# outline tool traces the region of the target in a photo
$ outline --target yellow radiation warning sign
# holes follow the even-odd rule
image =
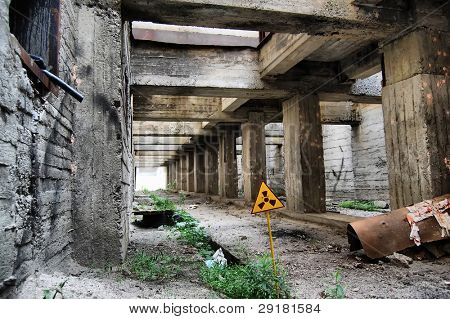
[[[264,212],[284,207],[283,203],[281,202],[273,192],[267,185],[265,182],[262,182],[260,187],[259,192],[252,210],[252,214]]]

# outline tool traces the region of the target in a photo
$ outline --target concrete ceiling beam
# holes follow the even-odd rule
[[[122,13],[127,20],[146,21],[168,24],[205,27],[287,33],[307,33],[313,35],[327,35],[338,34],[342,36],[363,34],[368,37],[378,37],[395,32],[399,28],[404,27],[409,21],[407,12],[396,7],[356,6],[353,0],[319,1],[303,0],[277,0],[273,1],[255,0],[238,1],[234,0],[156,0],[122,0]]]

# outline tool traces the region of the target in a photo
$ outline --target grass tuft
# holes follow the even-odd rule
[[[339,207],[345,208],[362,210],[369,211],[376,211],[380,209],[375,205],[373,201],[363,200],[347,200],[349,201],[344,201],[339,204]]]
[[[207,258],[211,257],[213,253],[213,249],[210,243],[210,239],[206,232],[204,228],[200,226],[197,220],[184,210],[177,210],[174,216],[176,223],[173,228],[177,235],[177,239],[186,244],[196,247],[199,251],[199,253],[202,257]]]
[[[124,267],[133,275],[137,278],[143,281],[160,281],[172,278],[179,274],[180,268],[178,265],[179,261],[177,257],[162,254],[154,255],[149,255],[143,252],[139,252],[128,260]]]
[[[345,297],[345,293],[344,288],[342,285],[342,276],[341,272],[338,268],[332,275],[331,286],[330,286],[325,290],[324,294],[325,298],[330,299],[344,299]]]
[[[277,278],[273,273],[272,262],[270,256],[265,256],[245,265],[234,265],[225,267],[217,266],[210,268],[204,267],[201,271],[201,277],[204,282],[213,289],[229,298],[238,299],[273,299],[278,298],[275,289],[275,285],[278,280],[279,287],[280,298],[290,298],[290,291],[285,280],[285,275],[282,270]]]
[[[157,194],[150,194],[150,197],[155,208],[159,211],[161,211],[172,210],[172,211],[176,210],[176,206],[175,205],[170,199],[161,197],[156,195]]]

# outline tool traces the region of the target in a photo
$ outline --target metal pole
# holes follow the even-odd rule
[[[270,211],[266,211],[266,216],[268,228],[269,237],[271,254],[272,258],[273,270],[276,280],[275,282],[275,286],[276,294],[277,298],[280,298],[279,287],[277,270],[275,256],[273,239],[272,235],[271,224],[270,215]]]

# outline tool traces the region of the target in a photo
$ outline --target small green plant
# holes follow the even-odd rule
[[[185,211],[183,210],[177,210],[174,217],[175,217],[177,221],[173,229],[176,233],[179,240],[185,243],[195,247],[199,250],[200,255],[206,258],[210,257],[213,253],[213,250],[210,244],[210,239],[206,232],[204,228],[199,225],[198,221]]]
[[[245,265],[233,265],[225,267],[217,266],[210,268],[204,267],[201,271],[201,277],[204,282],[213,289],[229,298],[238,299],[273,299],[278,298],[275,288],[278,282],[279,298],[291,298],[290,290],[286,283],[284,271],[280,270],[280,274],[276,277],[273,272],[272,263],[270,256],[263,256]]]
[[[151,194],[150,197],[154,206],[157,209],[155,210],[163,211],[170,210],[174,211],[176,208],[175,204],[169,199],[167,198],[160,197],[155,194]]]
[[[184,205],[186,199],[186,195],[182,193],[180,193],[179,196],[178,204],[180,205]]]
[[[173,256],[162,254],[153,255],[149,255],[143,252],[139,252],[127,261],[124,267],[133,275],[139,279],[143,281],[160,281],[172,278],[176,276],[180,272],[180,268],[178,265],[179,259]]]
[[[369,211],[375,211],[379,210],[373,201],[363,200],[347,200],[349,201],[344,201],[339,204],[339,207],[346,208],[362,210]]]
[[[176,180],[172,180],[174,181],[169,182],[167,186],[167,189],[171,191],[172,191],[176,190]]]
[[[44,292],[43,299],[56,299],[57,295],[60,294],[62,299],[64,299],[64,297],[63,288],[66,283],[68,280],[69,279],[65,279],[63,282],[59,283],[56,287],[47,289],[44,289]]]
[[[332,281],[331,286],[326,289],[324,293],[324,297],[328,299],[343,299],[345,298],[345,294],[344,289],[341,283],[342,281],[342,276],[341,272],[338,268],[332,275]]]
[[[142,191],[143,194],[146,195],[150,195],[151,193],[151,191],[146,188],[143,188]]]

